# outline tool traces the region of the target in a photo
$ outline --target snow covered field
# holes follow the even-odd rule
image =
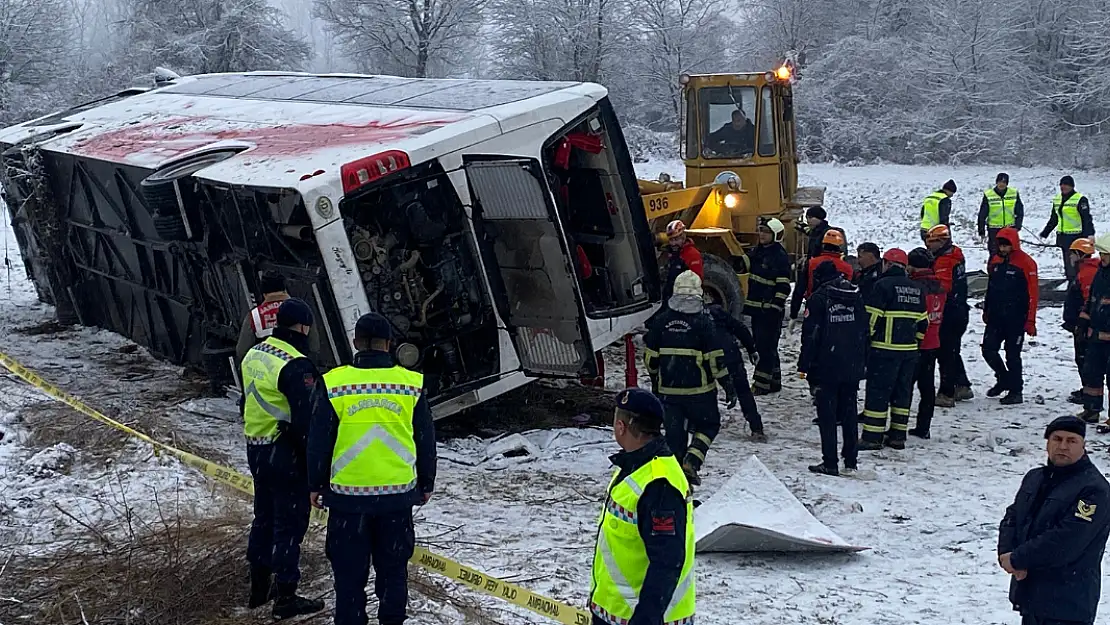
[[[733,409],[709,456],[699,497],[707,500],[751,454],[757,455],[820,520],[850,543],[873,548],[863,554],[828,556],[698,556],[699,622],[710,624],[910,625],[919,623],[1016,624],[1006,598],[1007,577],[994,562],[997,525],[1024,472],[1043,461],[1043,427],[1051,418],[1076,411],[1063,400],[1079,384],[1071,360],[1071,340],[1059,327],[1060,309],[1045,308],[1039,314],[1040,336],[1026,344],[1026,405],[1007,409],[982,396],[992,377],[977,351],[983,328],[974,321],[963,346],[978,398],[952,409],[938,409],[931,441],[912,440],[907,451],[864,452],[860,467],[876,472],[874,482],[811,475],[804,468],[819,459],[818,437],[805,384],[787,375],[782,394],[759,402],[771,441],[763,446],[747,442],[743,418]],[[473,438],[443,442],[436,496],[420,513],[418,533],[455,546],[447,555],[487,572],[572,603],[582,604],[587,596],[595,523],[609,473],[607,456],[617,450],[605,429],[539,431],[527,435],[537,454],[524,458],[487,457],[488,442]],[[9,435],[0,445],[0,554],[20,543],[46,544],[74,528],[77,520],[94,523],[122,499],[140,511],[158,498],[202,512],[212,490],[192,471],[133,445],[112,463],[81,449],[55,446],[44,452],[31,448],[29,429],[15,417],[19,407],[38,400],[33,391],[0,374],[0,425]],[[147,395],[180,379],[180,371],[128,350],[126,340],[88,328],[30,337],[12,330],[50,320],[50,308],[36,303],[8,232],[3,232],[12,264],[10,278],[0,273],[0,348],[95,405],[126,419],[147,403],[129,401],[133,390]],[[805,166],[803,184],[826,185],[830,221],[846,228],[852,244],[872,239],[883,247],[916,245],[920,197],[952,176],[961,187],[954,209],[957,237],[974,269],[985,261],[985,252],[970,240],[980,193],[992,183],[998,167],[869,167]],[[164,421],[142,422],[157,435],[242,467],[241,429],[231,420],[165,406]],[[1010,168],[1011,182],[1023,192],[1030,229],[1042,228],[1060,171]],[[1077,188],[1090,196],[1099,227],[1110,226],[1101,216],[1102,198],[1110,196],[1110,175],[1077,173]],[[1055,250],[1032,250],[1046,276],[1063,274]],[[615,348],[607,354],[610,387],[623,384],[622,354]],[[682,173],[678,161],[642,165],[640,174]],[[1106,465],[1107,442],[1093,433],[1088,440],[1096,464]],[[796,336],[783,341],[784,372],[790,372],[798,350]],[[136,372],[127,382],[103,374],[125,365]],[[415,623],[442,623],[422,617]]]

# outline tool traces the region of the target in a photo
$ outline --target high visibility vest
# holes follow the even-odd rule
[[[948,197],[943,191],[935,191],[924,198],[920,228],[926,231],[935,226],[940,224],[940,211],[939,207],[940,201]]]
[[[1053,212],[1056,216],[1058,221],[1057,230],[1060,234],[1077,234],[1082,232],[1082,218],[1078,209],[1079,202],[1084,196],[1076,191],[1066,202],[1063,201],[1062,194],[1057,194],[1053,201]]]
[[[988,200],[989,210],[987,224],[988,228],[1000,228],[1013,226],[1015,222],[1015,209],[1018,193],[1014,187],[1007,187],[1004,196],[1000,197],[994,188],[989,189],[984,192],[984,197]]]
[[[291,419],[290,405],[287,398],[278,388],[278,379],[285,364],[303,356],[297,349],[288,343],[271,336],[247,352],[241,364],[241,375],[244,387],[244,432],[248,445],[272,444],[278,437],[280,422],[288,423]]]
[[[324,375],[330,401],[338,417],[339,423],[331,464],[331,491],[345,495],[384,495],[405,493],[416,487],[416,447],[414,436],[413,415],[423,387],[423,375],[401,367],[370,369],[341,366]]]
[[[627,625],[637,606],[649,563],[646,549],[639,532],[637,514],[639,500],[645,488],[656,480],[664,479],[686,497],[685,561],[675,590],[664,612],[663,621],[665,625],[686,625],[692,623],[695,614],[694,529],[690,486],[677,460],[669,456],[655,458],[618,483],[619,469],[615,473],[608,489],[609,493],[601,518],[592,570],[593,586],[590,601],[591,612],[599,619],[612,625]]]

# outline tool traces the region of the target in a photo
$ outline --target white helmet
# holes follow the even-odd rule
[[[700,298],[703,294],[702,287],[702,280],[697,274],[687,269],[677,276],[674,282],[673,295],[678,296],[695,296]]]
[[[1110,254],[1110,233],[1108,233],[1100,236],[1095,239],[1095,248],[1099,253],[1100,255],[1105,254]]]
[[[771,231],[773,235],[773,240],[776,242],[781,242],[785,231],[785,227],[779,219],[775,218],[771,218],[767,219],[764,219],[761,225]]]

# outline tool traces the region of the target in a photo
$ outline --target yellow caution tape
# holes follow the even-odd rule
[[[591,622],[589,612],[533,592],[515,584],[493,577],[421,547],[416,547],[410,563],[426,570],[449,578],[487,595],[495,597],[566,625],[585,625]],[[253,479],[231,468],[214,463],[198,456],[168,445],[103,414],[74,396],[62,390],[1,351],[0,363],[15,375],[52,398],[91,418],[123,432],[172,455],[216,482],[250,496],[254,494]],[[312,520],[324,526],[327,521],[327,510],[312,508]]]

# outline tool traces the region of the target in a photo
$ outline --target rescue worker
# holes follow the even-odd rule
[[[920,225],[921,237],[923,241],[927,239],[927,232],[936,225],[950,225],[951,207],[951,199],[957,191],[956,183],[951,179],[946,181],[940,190],[932,192],[924,199],[921,214]]]
[[[974,397],[961,353],[963,338],[969,324],[970,310],[968,303],[968,290],[965,259],[961,248],[953,244],[949,226],[939,225],[931,229],[927,236],[926,244],[934,259],[933,270],[946,294],[943,318],[940,329],[940,344],[936,362],[940,372],[940,383],[935,403],[939,407],[954,407],[956,401],[967,401]]]
[[[717,382],[728,386],[727,371],[723,364],[724,353],[711,319],[704,311],[701,279],[690,270],[676,277],[673,294],[668,302],[668,308],[659,313],[645,336],[645,366],[651,379],[653,392],[660,394],[665,410],[665,428],[668,444],[680,461],[688,479],[696,486],[701,482],[698,474],[709,448],[720,429],[720,414],[717,402]]]
[[[842,251],[845,241],[843,233],[835,229],[830,229],[825,232],[822,243],[822,249],[820,254],[809,259],[804,272],[799,272],[792,297],[790,310],[791,332],[796,324],[801,306],[803,297],[808,298],[812,293],[814,281],[813,274],[816,268],[823,262],[833,262],[835,266],[845,278],[850,280],[854,272],[853,268],[842,258]]]
[[[1005,405],[1023,404],[1023,380],[1021,352],[1025,334],[1036,337],[1036,316],[1039,294],[1036,262],[1021,250],[1018,232],[1012,228],[1003,228],[996,238],[998,253],[990,257],[988,273],[988,287],[984,303],[983,316],[985,327],[982,351],[985,360],[995,373],[997,383],[987,391],[987,396],[992,398],[1007,393],[1000,402]],[[1004,344],[1006,353],[1005,363],[1000,356],[999,350]]]
[[[886,445],[894,449],[904,449],[913,394],[913,386],[920,342],[924,339],[928,326],[925,297],[921,287],[907,276],[908,256],[902,249],[892,248],[883,255],[883,275],[876,283],[866,307],[869,317],[870,352],[868,362],[862,437],[859,446],[860,450],[877,450]],[[887,426],[888,414],[891,420],[889,430]]]
[[[851,281],[858,287],[861,298],[866,301],[874,284],[881,276],[881,250],[875,243],[865,242],[857,247],[857,259],[860,269],[855,272]]]
[[[917,367],[914,375],[919,395],[915,427],[909,430],[909,434],[924,439],[931,438],[930,427],[934,415],[935,399],[935,373],[940,344],[940,330],[943,320],[946,296],[943,286],[937,278],[932,268],[933,258],[925,248],[916,248],[909,253],[909,274],[911,279],[920,285],[925,298],[925,304],[928,321],[928,327],[920,344]]]
[[[432,418],[423,387],[423,374],[395,365],[391,353],[392,327],[386,318],[372,311],[357,320],[353,344],[356,352],[352,364],[331,370],[324,378],[333,412],[313,423],[308,453],[312,505],[330,509],[325,549],[335,578],[335,625],[365,625],[367,621],[365,588],[373,565],[378,606],[377,621],[382,625],[400,625],[407,619],[407,563],[415,551],[413,507],[427,503],[433,494],[436,475],[436,445]]]
[[[241,363],[248,350],[270,336],[276,324],[276,316],[279,305],[290,297],[284,277],[275,271],[266,271],[261,275],[259,284],[263,297],[262,303],[252,309],[242,322],[236,345],[236,364]],[[318,334],[314,331],[309,332],[309,351],[314,358],[318,353],[319,347]]]
[[[1072,243],[1070,248],[1073,262],[1077,265],[1077,276],[1075,281],[1070,284],[1065,299],[1062,328],[1073,335],[1074,356],[1078,371],[1082,377],[1087,338],[1086,334],[1090,318],[1086,311],[1086,304],[1089,298],[1092,284],[1100,264],[1100,260],[1093,257],[1095,250],[1094,244],[1090,239],[1082,238]],[[1068,400],[1072,403],[1083,405],[1083,393],[1082,388],[1071,393]]]
[[[831,226],[827,220],[827,213],[824,208],[819,206],[809,208],[806,213],[806,222],[802,229],[807,235],[807,250],[806,261],[821,255],[824,249],[824,243],[825,235],[828,231],[833,230],[840,232],[842,240],[846,240],[843,229]],[[844,249],[839,250],[842,254]]]
[[[999,173],[996,178],[996,183],[994,187],[985,191],[981,202],[977,219],[977,229],[980,239],[986,238],[990,255],[996,254],[995,239],[998,231],[1005,227],[1012,227],[1019,231],[1023,228],[1024,206],[1017,189],[1009,186],[1009,177],[1007,173]]]
[[[248,540],[247,557],[250,567],[251,588],[248,607],[254,609],[273,599],[272,614],[276,620],[322,611],[324,602],[298,597],[300,547],[309,523],[308,485],[305,462],[306,442],[311,422],[328,417],[327,392],[315,366],[307,355],[309,329],[313,324],[312,310],[302,299],[288,298],[277,309],[272,335],[248,350],[240,365],[244,390],[241,402],[249,468],[254,481],[254,516]]]
[[[674,220],[667,224],[666,231],[668,242],[668,253],[666,265],[666,279],[663,285],[663,297],[664,307],[672,294],[674,282],[678,275],[688,270],[696,274],[699,278],[703,278],[703,261],[701,253],[687,235],[685,224],[680,220]]]
[[[857,470],[858,422],[857,406],[858,386],[864,376],[867,353],[868,323],[864,304],[857,288],[846,280],[831,261],[825,261],[815,269],[815,279],[818,285],[807,305],[802,331],[802,341],[798,364],[799,376],[814,386],[818,422],[821,440],[822,462],[808,467],[811,472],[834,476],[839,474],[837,451],[837,426],[843,429],[843,446],[841,451],[846,474]]]
[[[764,395],[781,391],[781,374],[779,354],[779,345],[786,302],[790,292],[791,272],[789,255],[781,244],[786,227],[777,219],[762,219],[758,228],[759,244],[747,253],[750,263],[750,271],[747,297],[745,301],[745,314],[750,316],[758,359],[755,363],[752,390],[755,395]]]
[[[1110,367],[1110,234],[1105,234],[1097,238],[1095,246],[1100,255],[1099,267],[1091,284],[1085,310],[1087,316],[1086,347],[1083,373],[1084,409],[1079,417],[1089,423],[1097,423],[1103,407],[1104,386]],[[1099,426],[1098,431],[1103,434],[1107,431],[1110,420],[1106,424]]]
[[[692,491],[685,475],[660,432],[664,410],[658,399],[646,390],[631,388],[618,393],[613,421],[613,434],[622,451],[610,457],[615,470],[609,485],[597,532],[589,603],[593,625],[657,625],[665,623],[693,623],[695,611],[695,548]]]
[[[718,334],[716,341],[723,347],[724,362],[729,375],[719,381],[726,394],[726,407],[730,409],[739,404],[751,431],[751,439],[756,442],[767,442],[761,417],[753,394],[748,384],[746,371],[737,344],[739,340],[753,366],[758,364],[759,356],[756,350],[755,340],[746,325],[734,317],[719,304],[707,300],[706,310],[710,317]]]
[[[1079,418],[1066,416],[1053,420],[1045,430],[1047,463],[1028,472],[999,526],[998,563],[1011,576],[1009,598],[1014,610],[1022,615],[1022,625],[1091,625],[1095,623],[1102,582],[1101,565],[1110,527],[1110,484],[1090,459],[1085,448],[1086,426]]]
[[[1043,240],[1055,229],[1057,233],[1056,244],[1061,249],[1066,276],[1071,283],[1075,278],[1075,267],[1069,263],[1070,245],[1077,239],[1095,236],[1095,231],[1088,200],[1084,195],[1076,191],[1074,180],[1069,174],[1061,178],[1059,186],[1060,193],[1054,198],[1050,218],[1040,235]]]

